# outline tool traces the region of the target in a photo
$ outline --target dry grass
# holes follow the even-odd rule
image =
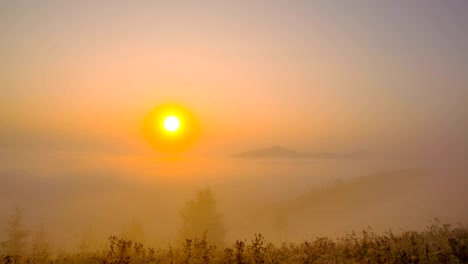
[[[169,247],[162,249],[156,249],[113,236],[109,238],[108,246],[104,249],[93,252],[72,253],[62,252],[54,254],[45,251],[32,253],[25,256],[10,256],[0,251],[0,262],[5,263],[137,263],[280,263],[468,263],[468,230],[463,226],[454,226],[436,221],[423,232],[405,231],[397,234],[390,232],[380,235],[375,234],[371,229],[357,233],[353,232],[338,239],[333,239],[322,237],[300,243],[285,243],[278,245],[267,242],[262,235],[256,235],[252,241],[237,241],[231,246],[223,249],[217,248],[209,243],[205,237],[198,239],[186,240],[184,244],[177,248]]]

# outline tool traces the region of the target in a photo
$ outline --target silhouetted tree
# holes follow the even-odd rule
[[[183,242],[185,239],[202,238],[206,233],[206,239],[215,245],[219,246],[223,246],[225,242],[225,237],[226,231],[222,219],[222,214],[218,213],[216,206],[216,200],[213,192],[208,188],[198,191],[198,192],[194,200],[188,201],[181,212],[181,216],[183,221],[183,225],[181,231],[181,238]]]
[[[43,224],[41,224],[39,228],[35,234],[34,235],[32,242],[33,251],[35,254],[40,253],[48,252],[49,250],[49,244],[47,241],[47,237]]]
[[[22,211],[20,208],[16,208],[14,213],[8,221],[6,231],[7,235],[6,248],[6,254],[14,256],[16,255],[21,256],[25,252],[27,244],[27,240],[29,233],[27,230],[23,228],[22,220]]]
[[[48,260],[50,256],[50,250],[48,241],[47,243],[46,233],[44,228],[42,224],[41,224],[39,229],[35,233],[32,240],[32,253],[31,259],[30,259],[32,263],[47,263],[51,261],[48,261]]]

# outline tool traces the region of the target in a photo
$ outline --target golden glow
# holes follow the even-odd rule
[[[171,132],[175,132],[179,129],[180,125],[180,123],[179,119],[175,116],[168,116],[164,121],[164,127],[167,131]]]
[[[173,104],[166,104],[158,107],[148,114],[144,124],[144,132],[145,136],[152,146],[159,150],[159,151],[173,153],[185,150],[193,144],[198,136],[199,132],[199,126],[193,114],[185,108],[179,105]]]

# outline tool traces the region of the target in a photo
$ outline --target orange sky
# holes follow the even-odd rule
[[[467,6],[457,2],[443,10],[435,0],[421,10],[412,4],[402,1],[395,4],[351,4],[345,14],[339,6],[325,2],[285,4],[262,2],[251,4],[206,2],[202,5],[187,4],[123,3],[52,3],[38,4],[2,3],[1,46],[3,57],[0,67],[2,135],[0,145],[6,148],[55,148],[67,150],[82,149],[94,151],[140,153],[150,151],[141,134],[141,122],[150,110],[162,103],[177,102],[192,110],[201,124],[203,133],[194,149],[207,155],[226,155],[246,149],[280,144],[310,151],[351,151],[359,149],[381,152],[389,151],[430,149],[433,143],[437,149],[451,148],[458,144],[465,147],[466,112],[462,106],[466,104],[468,79],[461,69],[466,68],[468,35],[459,30],[468,23],[462,15]],[[427,45],[427,37],[433,37],[432,45]]]

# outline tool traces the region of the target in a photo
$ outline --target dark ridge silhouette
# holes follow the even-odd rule
[[[373,157],[372,154],[366,151],[362,150],[350,153],[336,153],[320,152],[314,153],[306,152],[302,152],[291,149],[277,145],[276,146],[249,151],[233,155],[232,158],[305,158],[328,159],[368,159]]]
[[[359,206],[365,206],[371,204],[375,204],[384,201],[391,201],[395,203],[395,199],[405,197],[416,196],[415,190],[419,190],[422,187],[426,187],[428,174],[424,169],[410,169],[382,172],[360,177],[347,181],[337,179],[333,185],[326,188],[317,188],[311,189],[308,193],[286,203],[285,208],[291,211],[298,211],[310,209],[317,210],[321,208],[325,210],[338,211],[348,208],[356,208]],[[418,194],[424,193],[424,196],[429,195],[423,190],[418,191]],[[408,202],[403,198],[401,206]]]

